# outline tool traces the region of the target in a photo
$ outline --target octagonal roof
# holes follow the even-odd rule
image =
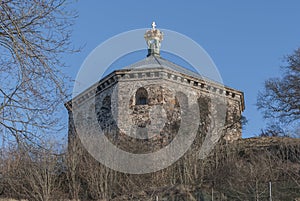
[[[197,78],[203,78],[199,73],[193,72],[193,71],[178,65],[159,56],[150,55],[144,59],[141,60],[135,63],[125,67],[122,69],[127,69],[131,70],[136,69],[144,69],[161,68],[166,69],[177,72],[187,75]]]

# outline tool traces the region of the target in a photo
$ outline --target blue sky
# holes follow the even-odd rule
[[[283,64],[283,57],[300,46],[300,28],[299,24],[300,14],[300,1],[293,0],[263,1],[254,0],[250,1],[202,1],[198,0],[186,1],[159,1],[155,0],[149,1],[134,0],[120,1],[113,0],[107,1],[90,0],[86,1],[80,0],[73,5],[79,11],[79,17],[75,23],[72,41],[75,46],[84,46],[83,50],[79,53],[67,58],[66,61],[70,67],[67,73],[75,79],[77,73],[84,60],[94,48],[109,38],[126,31],[143,28],[149,28],[153,20],[158,24],[157,28],[172,30],[188,36],[204,48],[214,61],[222,77],[224,84],[244,92],[246,108],[243,114],[247,117],[248,123],[243,132],[243,137],[250,137],[259,133],[261,128],[265,127],[266,123],[263,119],[261,114],[256,108],[255,104],[258,91],[263,89],[263,82],[270,77],[281,76],[279,67]]]

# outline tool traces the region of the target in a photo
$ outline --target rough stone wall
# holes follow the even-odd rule
[[[119,127],[123,132],[128,134],[134,130],[138,130],[139,125],[148,126],[153,128],[153,131],[161,131],[159,136],[170,136],[169,139],[170,140],[180,125],[180,106],[181,106],[176,98],[176,94],[179,91],[185,94],[190,102],[192,102],[201,98],[206,97],[211,103],[205,108],[200,109],[201,101],[198,101],[200,113],[200,117],[205,114],[205,110],[209,110],[209,118],[215,120],[214,124],[214,128],[209,129],[211,133],[221,132],[225,129],[226,134],[222,134],[227,141],[233,141],[241,137],[241,130],[240,121],[241,113],[238,101],[211,94],[185,84],[181,84],[167,80],[161,79],[148,80],[140,79],[135,81],[127,80],[121,80],[119,83],[118,99],[119,98],[118,104],[119,108],[127,108],[124,110],[122,109],[118,111],[118,115]],[[149,103],[143,106],[135,105],[135,93],[140,87],[144,87],[147,91],[149,95],[148,99]],[[154,120],[161,118],[165,112],[166,118],[165,126],[162,132],[161,124],[154,125],[150,123]],[[155,114],[150,112],[156,109],[163,112],[160,114]],[[217,120],[223,118],[227,122],[219,122],[218,127],[216,124]],[[150,132],[150,136],[155,135]],[[199,126],[202,124],[199,121]],[[157,117],[154,115],[161,115]]]
[[[242,131],[241,118],[241,112],[239,108],[239,103],[236,101],[232,100],[228,99],[230,100],[227,100],[227,104],[226,123],[226,134],[224,137],[225,140],[231,142],[237,140],[241,138]]]
[[[88,98],[80,105],[77,106],[77,115],[83,120],[76,123],[87,122],[85,126],[88,126],[88,122],[94,119],[90,111],[94,110],[97,122],[109,140],[121,149],[135,153],[143,153],[152,152],[161,148],[169,144],[177,133],[181,123],[181,112],[185,110],[186,105],[179,102],[177,98],[180,94],[184,96],[189,103],[198,104],[200,116],[199,123],[199,136],[204,139],[209,132],[207,144],[215,143],[220,136],[227,141],[234,141],[241,138],[241,102],[237,97],[231,96],[224,96],[225,90],[220,89],[216,92],[217,89],[209,86],[203,86],[182,76],[180,77],[157,69],[146,72],[140,71],[131,71],[130,74],[124,74],[117,79],[111,78],[114,81],[107,81],[103,84],[100,83],[95,92],[94,97]],[[136,91],[142,87],[148,92],[147,105],[136,105]]]
[[[164,84],[159,84],[162,80],[143,81],[137,81],[129,85],[128,82],[119,82],[118,101],[119,109],[117,114],[119,123],[118,125],[123,138],[130,138],[130,141],[141,144],[140,149],[134,151],[143,152],[154,151],[169,144],[178,131],[180,124],[180,106],[177,99],[176,99],[174,91]],[[148,103],[145,105],[137,105],[135,101],[136,92],[141,86],[148,91]]]

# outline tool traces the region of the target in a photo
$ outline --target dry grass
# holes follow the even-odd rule
[[[25,199],[15,200],[17,199],[4,198],[0,198],[0,201],[29,201]],[[81,201],[79,200],[73,200],[65,199],[61,199],[59,200],[55,200],[58,201]],[[101,199],[100,201],[102,201]]]
[[[0,201],[29,201],[24,199],[18,200],[6,198],[0,198]]]
[[[25,199],[15,200],[17,199],[4,198],[0,198],[0,201],[29,201]],[[80,201],[78,200],[72,200],[66,199],[62,199],[60,200],[55,200],[58,201]]]

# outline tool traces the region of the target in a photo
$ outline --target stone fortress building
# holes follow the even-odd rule
[[[72,107],[80,108],[79,116],[84,121],[90,119],[84,113],[92,107],[96,113],[97,118],[97,122],[109,140],[124,150],[130,151],[134,153],[145,153],[159,149],[170,143],[180,128],[183,113],[186,106],[183,104],[185,100],[192,101],[197,104],[200,114],[198,121],[200,135],[205,136],[205,132],[213,131],[212,135],[222,132],[221,138],[228,142],[241,138],[241,115],[244,109],[244,97],[242,92],[222,85],[213,81],[202,78],[198,73],[178,65],[161,57],[160,52],[160,48],[163,37],[163,33],[156,26],[153,22],[152,28],[145,33],[144,37],[148,47],[148,53],[147,57],[133,64],[118,70],[114,71],[77,96],[71,101],[66,104],[70,117],[70,125],[69,138],[76,133],[74,125],[73,127]],[[220,116],[226,120],[223,122],[212,122]],[[213,100],[223,100],[221,105]]]

